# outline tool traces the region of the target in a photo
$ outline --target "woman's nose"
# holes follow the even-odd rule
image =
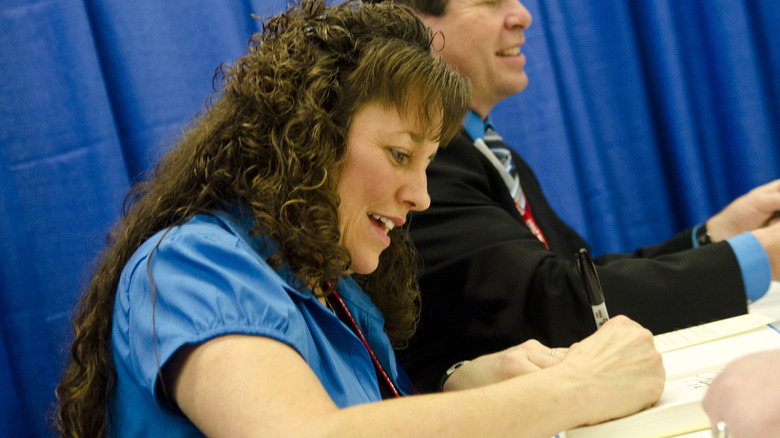
[[[427,190],[427,177],[424,171],[406,184],[402,188],[399,193],[400,201],[406,205],[412,211],[422,211],[430,207],[431,200]]]

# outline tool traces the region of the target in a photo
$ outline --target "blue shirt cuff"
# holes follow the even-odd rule
[[[698,248],[699,246],[696,237],[698,229],[703,225],[701,224],[697,224],[699,225],[695,225],[692,229],[691,235],[692,247],[694,248]]]
[[[752,233],[746,232],[733,237],[727,240],[735,254],[741,271],[747,298],[751,302],[756,301],[764,295],[768,289],[771,283],[771,268],[769,258],[765,250],[759,241]]]

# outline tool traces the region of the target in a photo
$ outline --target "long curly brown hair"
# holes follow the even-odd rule
[[[124,265],[141,244],[157,232],[187,221],[197,214],[214,212],[240,202],[255,216],[253,232],[271,235],[279,244],[279,251],[268,260],[273,267],[286,262],[296,274],[295,285],[301,289],[330,283],[329,294],[350,265],[350,252],[339,244],[338,207],[334,176],[345,160],[347,136],[352,116],[360,106],[373,101],[391,106],[411,120],[416,120],[428,137],[446,144],[459,129],[469,98],[469,83],[430,54],[431,33],[410,9],[396,4],[361,5],[351,1],[331,8],[322,0],[304,0],[299,6],[264,21],[262,32],[251,38],[248,53],[231,65],[221,66],[214,79],[219,86],[213,104],[186,129],[175,146],[158,164],[151,179],[134,187],[122,218],[113,228],[106,247],[80,301],[73,325],[75,336],[68,365],[57,389],[58,405],[54,421],[61,437],[105,437],[110,419],[107,405],[116,379],[110,343],[113,308],[118,281]],[[406,229],[396,228],[375,272],[357,279],[386,317],[386,332],[395,346],[401,345],[412,335],[418,315],[417,259]]]

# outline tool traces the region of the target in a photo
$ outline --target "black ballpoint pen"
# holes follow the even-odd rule
[[[600,328],[609,318],[605,303],[603,292],[594,264],[586,248],[582,248],[575,254],[579,273],[583,288],[591,305],[594,318],[597,328]]]

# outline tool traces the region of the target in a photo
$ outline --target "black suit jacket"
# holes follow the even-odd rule
[[[413,213],[410,224],[412,238],[424,261],[424,269],[420,284],[422,292],[422,314],[417,333],[406,350],[399,351],[399,359],[421,392],[435,391],[443,372],[455,362],[502,350],[531,338],[550,346],[568,346],[596,330],[590,306],[580,286],[574,255],[575,251],[589,246],[578,234],[558,217],[546,200],[535,176],[526,163],[513,151],[513,156],[523,189],[536,221],[550,246],[549,251],[526,227],[498,171],[473,145],[472,141],[463,131],[438,155],[428,168],[428,187],[432,202],[429,210]],[[692,249],[691,230],[687,230],[658,245],[640,248],[632,254],[609,254],[595,259],[609,314],[626,314],[656,334],[747,312],[746,296],[739,266],[730,245],[724,242]]]

